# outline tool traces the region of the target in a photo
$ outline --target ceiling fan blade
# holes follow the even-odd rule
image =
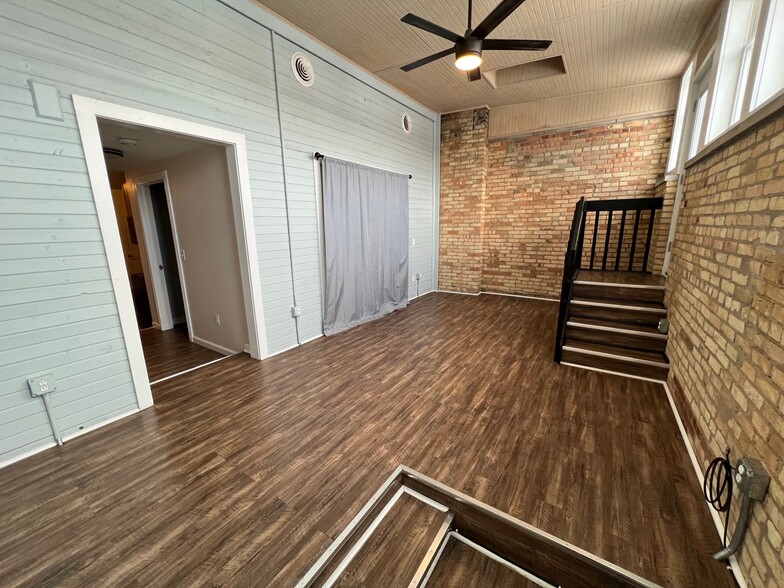
[[[552,40],[517,40],[495,39],[487,39],[483,41],[483,50],[524,50],[528,51],[535,50],[546,50],[552,44]]]
[[[471,36],[483,39],[489,34],[517,9],[526,0],[502,0],[480,24],[471,32]]]
[[[407,72],[422,66],[446,56],[454,53],[455,49],[454,48],[450,48],[443,51],[436,53],[403,66],[400,69]]]
[[[407,24],[418,28],[456,43],[462,39],[461,36],[441,26],[426,20],[411,13],[406,14],[401,20],[401,21]]]
[[[476,69],[466,72],[467,74],[468,81],[471,82],[481,79],[481,74],[480,69],[478,66]]]

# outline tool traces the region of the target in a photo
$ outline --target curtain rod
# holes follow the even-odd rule
[[[325,156],[319,152],[315,152],[314,154],[314,158],[319,161],[323,159]],[[413,176],[409,174],[408,176],[409,180],[413,178]],[[374,167],[372,166],[365,166],[368,167]],[[377,169],[381,169],[379,168],[374,168]],[[361,164],[359,165],[363,165],[365,164]],[[388,170],[384,170],[382,171],[386,171]]]

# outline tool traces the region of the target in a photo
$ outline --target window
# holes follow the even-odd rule
[[[696,155],[699,145],[699,141],[706,108],[708,92],[706,88],[698,95],[694,108],[694,123],[692,129],[692,133],[688,155],[688,159]]]
[[[752,109],[756,108],[784,89],[784,32],[784,0],[771,0],[768,10],[766,24],[762,43],[752,104]]]
[[[683,128],[686,123],[686,112],[693,68],[694,64],[690,64],[682,78],[674,126],[667,170],[669,172],[678,169],[682,138],[683,132]]]
[[[755,43],[761,0],[731,0],[727,14],[722,42],[711,116],[707,139],[713,139],[741,118]]]

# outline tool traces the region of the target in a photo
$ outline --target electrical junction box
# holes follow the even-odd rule
[[[43,375],[28,379],[28,385],[32,396],[41,396],[53,392],[57,390],[57,385],[52,373],[48,373]]]
[[[737,462],[736,469],[735,480],[742,494],[747,494],[752,500],[762,501],[766,495],[770,481],[770,477],[768,473],[759,461],[753,458],[744,457]]]
[[[292,314],[292,317],[296,318],[301,316],[301,307],[299,306],[292,306],[291,310]]]

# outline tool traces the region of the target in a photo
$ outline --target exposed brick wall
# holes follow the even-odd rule
[[[439,289],[477,293],[481,286],[482,264],[482,208],[486,187],[489,118],[487,108],[443,115],[441,123],[441,172],[439,242]]]
[[[683,196],[667,284],[667,300],[671,322],[668,352],[671,361],[670,386],[685,397],[701,434],[689,433],[702,464],[731,447],[733,460],[745,454],[760,459],[773,478],[766,502],[755,505],[753,518],[739,561],[750,586],[784,586],[784,357],[784,113],[777,118],[686,170]],[[701,435],[707,439],[708,450],[700,439]]]
[[[475,292],[481,290],[555,297],[559,294],[564,253],[575,203],[582,196],[595,199],[653,197],[657,177],[664,174],[673,118],[668,116],[555,133],[536,134],[514,139],[491,141],[483,153],[480,138],[486,135],[486,128],[476,126],[477,110],[443,116],[442,120],[440,288]],[[480,166],[484,156],[486,163],[484,173]]]

